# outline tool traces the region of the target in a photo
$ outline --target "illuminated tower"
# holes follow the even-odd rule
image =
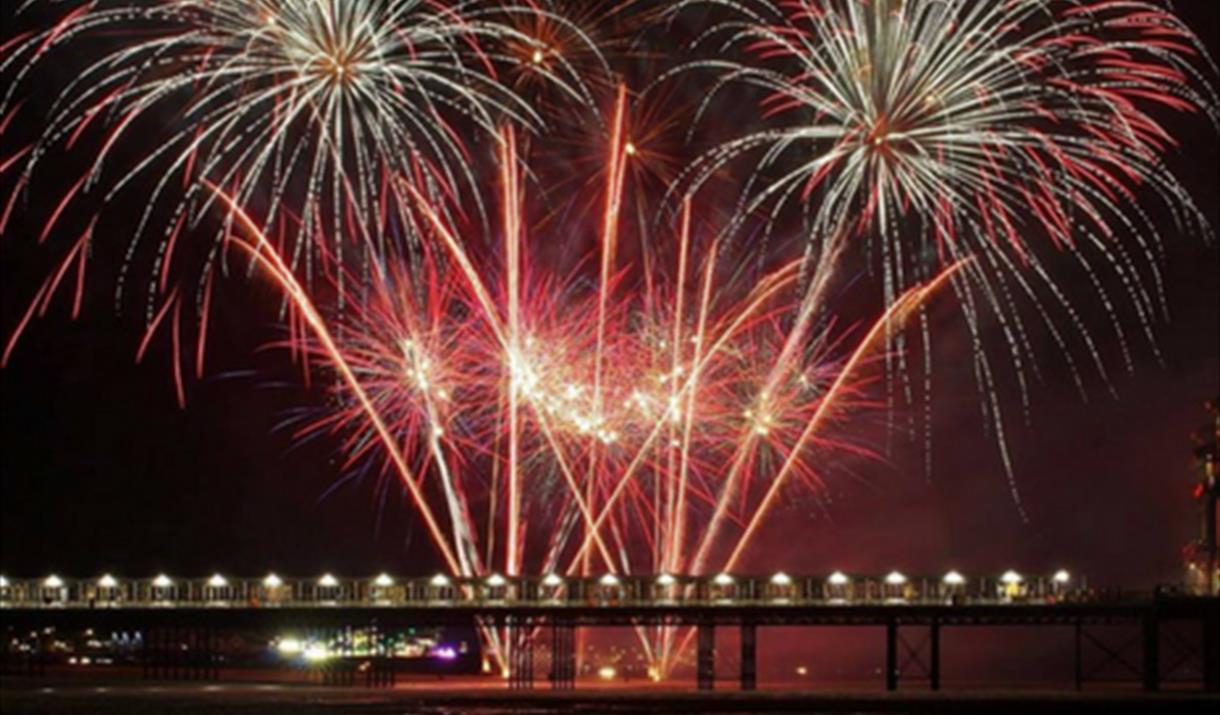
[[[1200,507],[1201,525],[1199,539],[1187,546],[1187,565],[1190,584],[1202,593],[1212,595],[1220,594],[1220,573],[1218,569],[1220,558],[1217,546],[1217,503],[1220,492],[1220,397],[1206,404],[1210,419],[1195,435],[1195,455],[1198,467],[1198,481],[1193,490],[1193,495]]]

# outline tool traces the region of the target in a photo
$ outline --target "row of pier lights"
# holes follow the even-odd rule
[[[294,605],[355,606],[543,604],[550,605],[786,604],[967,603],[1059,602],[1081,596],[1085,586],[1064,569],[1048,575],[1026,576],[1011,569],[998,576],[969,578],[954,570],[939,576],[909,577],[895,570],[883,576],[850,575],[837,571],[825,576],[793,576],[780,572],[765,578],[722,573],[714,576],[632,576],[608,574],[587,578],[558,576],[507,578],[498,574],[482,577],[459,578],[438,574],[430,578],[397,579],[384,572],[372,578],[342,579],[328,573],[316,578],[286,579],[272,573],[260,579],[230,579],[219,573],[203,579],[176,579],[162,573],[150,579],[121,580],[108,573],[96,579],[68,580],[54,574],[40,579],[10,580],[0,575],[0,607],[236,606],[249,607]]]

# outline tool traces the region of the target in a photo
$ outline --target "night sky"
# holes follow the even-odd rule
[[[432,573],[440,565],[404,499],[392,494],[383,505],[368,480],[353,479],[331,490],[340,473],[337,439],[300,442],[282,425],[296,410],[319,406],[321,393],[305,387],[284,353],[259,349],[280,336],[274,294],[264,285],[231,277],[217,293],[207,377],[187,383],[187,409],[176,406],[166,340],[156,340],[143,364],[133,364],[142,329],[136,311],[115,315],[111,266],[100,256],[80,320],[70,321],[68,300],[60,297],[45,319],[35,321],[0,374],[0,569],[7,575],[69,574],[234,573]],[[1111,398],[1095,375],[1089,375],[1089,401],[1081,400],[1048,339],[1040,339],[1045,379],[1031,387],[1031,421],[1023,425],[1011,385],[1003,389],[1013,408],[1007,429],[1029,521],[1023,522],[1013,504],[993,440],[984,434],[968,358],[968,334],[950,305],[937,307],[935,429],[931,476],[925,478],[922,448],[898,438],[888,459],[852,463],[840,470],[827,514],[797,504],[778,513],[753,560],[757,571],[889,570],[999,572],[1011,566],[1028,572],[1067,567],[1100,583],[1138,587],[1178,577],[1180,547],[1196,533],[1190,433],[1203,422],[1202,403],[1220,392],[1220,262],[1214,242],[1197,236],[1167,235],[1164,269],[1171,322],[1156,325],[1162,362],[1137,334],[1132,339],[1136,372],[1122,372],[1116,339],[1097,306],[1084,300],[1082,309],[1112,367],[1118,399]],[[48,198],[35,196],[0,240],[0,334],[7,340],[57,254],[36,241]],[[1215,130],[1200,116],[1169,121],[1182,145],[1170,163],[1216,226],[1219,160]],[[1177,7],[1216,55],[1220,5],[1209,0],[1182,0]],[[41,121],[35,110],[24,109],[2,140],[1,157]],[[128,236],[122,212],[109,211],[105,230]],[[37,186],[54,193],[56,178],[44,172]],[[6,201],[13,183],[5,176],[0,188]],[[65,165],[63,183],[78,176]]]

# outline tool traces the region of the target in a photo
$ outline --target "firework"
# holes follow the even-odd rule
[[[819,290],[792,301],[800,275],[798,259],[756,275],[726,276],[714,239],[695,229],[688,205],[667,238],[656,236],[652,277],[621,269],[614,250],[629,155],[621,138],[626,96],[622,91],[608,124],[612,130],[596,254],[580,264],[597,266],[595,278],[561,275],[529,260],[534,237],[522,219],[525,198],[515,137],[506,130],[501,145],[499,251],[477,255],[423,193],[410,187],[429,245],[422,273],[393,267],[373,281],[367,295],[326,320],[269,240],[244,220],[245,238],[234,238],[288,294],[305,327],[288,344],[339,375],[335,388],[339,409],[303,426],[303,431],[332,430],[343,433],[352,461],[373,458],[404,484],[450,570],[464,576],[536,573],[712,572],[735,566],[780,495],[800,487],[820,493],[825,469],[815,457],[837,448],[861,449],[832,435],[831,424],[861,402],[871,378],[862,367],[885,349],[881,336],[894,329],[960,266],[904,294],[855,342],[818,325],[825,306]],[[663,671],[675,645],[671,629],[641,640]]]
[[[0,232],[39,168],[90,135],[102,137],[94,158],[45,223],[42,240],[51,235],[68,206],[93,191],[108,205],[125,189],[148,192],[126,257],[129,265],[141,242],[157,246],[145,313],[150,321],[171,289],[171,265],[186,260],[180,237],[207,233],[201,224],[214,200],[203,182],[221,186],[285,246],[290,265],[308,275],[323,248],[344,265],[355,255],[358,264],[384,256],[391,235],[411,241],[399,179],[407,178],[439,205],[480,211],[474,157],[466,138],[481,132],[491,138],[502,121],[537,130],[545,124],[542,116],[499,77],[505,67],[520,63],[510,50],[539,42],[507,22],[526,12],[568,32],[574,45],[582,35],[546,9],[469,1],[448,6],[423,0],[165,0],[133,3],[117,1],[38,6],[41,13],[59,15],[42,29],[16,36],[5,45],[0,71],[11,80],[0,105],[0,115],[9,119],[20,107],[14,100],[38,67],[74,53],[96,53],[54,99],[40,137],[3,160],[3,169],[21,169],[15,191],[0,214]],[[577,103],[591,100],[581,78],[562,66],[544,74],[546,82]],[[231,216],[189,271],[201,292],[215,266],[221,236],[231,229]],[[322,247],[324,234],[337,242]],[[126,265],[117,292],[128,279]]]
[[[1026,368],[1038,369],[1020,301],[1031,305],[1084,391],[1072,352],[1082,346],[1104,379],[1108,372],[1100,351],[1046,262],[1047,251],[1067,253],[1079,261],[1108,311],[1128,370],[1134,367],[1114,291],[1097,273],[1112,269],[1154,351],[1153,323],[1165,309],[1158,255],[1161,230],[1153,222],[1145,199],[1154,199],[1179,230],[1209,232],[1205,218],[1163,159],[1177,143],[1158,118],[1172,113],[1201,113],[1217,121],[1217,102],[1206,76],[1214,71],[1199,40],[1172,12],[1152,2],[905,0],[805,0],[789,3],[687,0],[675,12],[703,6],[727,7],[732,16],[708,29],[695,44],[715,56],[686,64],[675,73],[707,70],[719,76],[698,114],[710,113],[728,88],[757,93],[767,127],[714,145],[683,177],[681,191],[696,192],[721,170],[742,161],[749,166],[737,214],[738,226],[765,226],[761,237],[791,225],[789,208],[799,209],[814,261],[856,244],[878,263],[887,302],[940,267],[966,257],[978,258],[955,284],[976,342],[976,373],[988,398],[997,433],[1003,435],[991,361],[979,336],[982,311],[994,314],[1006,341],[1027,411]]]

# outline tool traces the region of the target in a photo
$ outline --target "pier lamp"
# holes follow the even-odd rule
[[[152,591],[152,601],[164,602],[171,600],[172,596],[170,590],[174,585],[173,580],[164,573],[160,573],[151,581]]]
[[[1004,600],[1009,601],[1022,595],[1024,578],[1017,572],[1010,569],[1002,574],[1000,578],[1001,588],[1001,594]]]
[[[55,574],[50,574],[43,582],[44,587],[50,589],[58,589],[64,586],[63,580]]]
[[[955,570],[951,570],[942,577],[941,597],[948,602],[953,602],[964,596],[966,579],[961,573]]]
[[[599,585],[606,587],[614,587],[619,584],[619,580],[613,573],[606,573],[599,580]]]
[[[559,599],[560,590],[564,583],[564,579],[557,574],[552,572],[547,574],[541,581],[542,589],[542,597],[555,600]]]
[[[825,594],[828,599],[833,602],[843,602],[849,599],[851,595],[851,585],[850,580],[846,575],[839,571],[835,571],[828,577]]]
[[[384,588],[392,586],[394,583],[392,577],[385,573],[381,573],[375,578],[373,582],[375,586]]]
[[[1066,570],[1060,568],[1053,576],[1053,580],[1056,584],[1065,585],[1071,581],[1071,574]]]
[[[283,585],[282,579],[276,574],[272,572],[265,577],[262,582],[263,586],[269,589],[273,589],[278,588]]]
[[[772,576],[768,583],[767,590],[771,598],[778,601],[786,601],[792,597],[792,578],[783,571],[779,571]]]
[[[906,591],[906,587],[908,580],[906,576],[895,570],[886,575],[884,581],[885,585],[884,589],[885,599],[888,601],[905,601],[907,596]]]
[[[444,573],[439,573],[431,578],[430,585],[436,587],[444,587],[450,585],[450,580]]]
[[[100,577],[97,582],[97,586],[103,589],[111,589],[117,587],[118,583],[116,579],[111,574],[107,573]]]
[[[677,580],[672,574],[666,573],[662,573],[657,576],[653,590],[653,598],[657,600],[666,601],[673,601],[676,596],[676,588]]]
[[[228,584],[227,579],[222,575],[218,573],[214,573],[208,580],[207,585],[213,588],[225,588]]]
[[[331,588],[339,585],[337,580],[331,573],[327,573],[318,578],[318,585],[322,587]]]

